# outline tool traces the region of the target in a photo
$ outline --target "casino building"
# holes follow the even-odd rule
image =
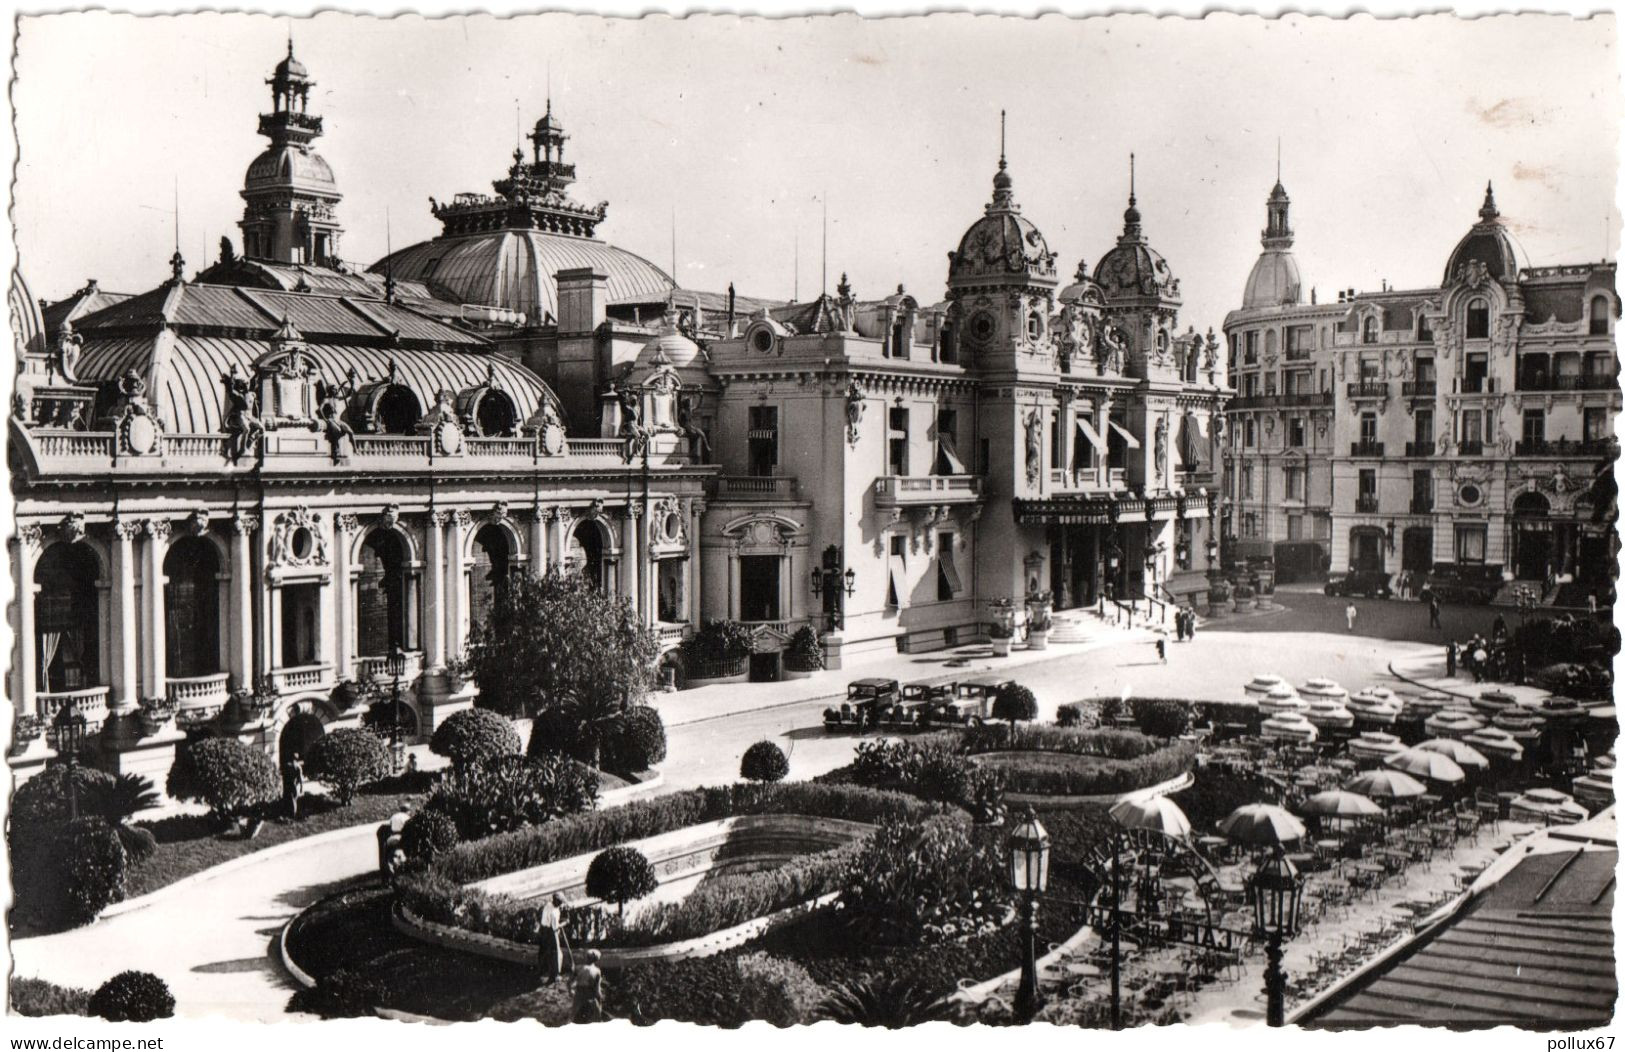
[[[1217,469],[1225,381],[1217,338],[1178,331],[1179,283],[1148,241],[1132,190],[1118,243],[1064,287],[1042,232],[1021,210],[1002,156],[989,202],[950,255],[946,298],[930,304],[904,291],[865,301],[847,286],[803,304],[681,289],[655,264],[597,238],[608,206],[576,203],[565,132],[549,108],[493,192],[430,202],[443,233],[358,271],[340,262],[339,183],[316,149],[324,119],[307,110],[312,79],[290,50],[268,82],[273,104],[258,124],[269,145],[246,171],[241,245],[191,277],[177,251],[168,282],[135,296],[88,287],[42,309],[18,275],[9,302],[20,341],[9,437],[18,527],[9,549],[16,594],[10,694],[22,719],[8,761],[24,777],[52,755],[45,727],[66,706],[85,717],[100,766],[162,775],[185,735],[227,734],[288,751],[359,715],[360,682],[398,683],[420,736],[477,696],[457,659],[511,574],[565,563],[624,597],[659,635],[676,679],[685,675],[677,645],[705,619],[733,618],[753,627],[752,678],[776,679],[785,642],[804,623],[821,633],[828,666],[865,649],[925,649],[986,638],[990,602],[1048,591],[1059,609],[1144,597],[1200,596],[1221,482]]]

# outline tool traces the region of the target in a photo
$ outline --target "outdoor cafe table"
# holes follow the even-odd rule
[[[1384,868],[1391,872],[1396,872],[1411,861],[1411,856],[1408,851],[1385,848],[1376,853],[1386,864]]]

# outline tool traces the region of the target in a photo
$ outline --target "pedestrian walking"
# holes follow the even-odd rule
[[[1351,601],[1348,605],[1345,611],[1348,631],[1352,632],[1355,627],[1358,613],[1356,605]]]
[[[1155,640],[1155,646],[1159,661],[1166,665],[1166,635],[1165,631],[1159,631]]]
[[[1187,610],[1187,641],[1194,641],[1196,626],[1196,615],[1194,609]]]
[[[1429,610],[1429,628],[1435,628],[1442,629],[1442,624],[1440,618],[1441,607],[1437,596],[1430,593],[1428,598]]]
[[[602,1022],[602,972],[599,966],[600,954],[598,950],[589,950],[584,953],[582,963],[576,968],[574,976],[574,1021],[578,1023]]]
[[[559,979],[563,973],[562,928],[562,912],[563,900],[560,894],[555,893],[543,908],[540,920],[538,938],[538,964],[543,982],[550,984]]]
[[[1456,676],[1458,657],[1458,646],[1453,639],[1447,643],[1446,651],[1447,669],[1447,677],[1452,677]]]
[[[282,770],[283,803],[290,819],[295,821],[299,820],[299,805],[303,790],[303,781],[304,775],[301,758],[295,752],[283,763]]]

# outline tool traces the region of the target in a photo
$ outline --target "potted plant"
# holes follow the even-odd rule
[[[1051,592],[1043,591],[1030,594],[1026,599],[1027,613],[1028,645],[1029,649],[1043,650],[1047,648],[1048,639],[1053,623],[1053,601]]]
[[[1245,583],[1237,583],[1233,589],[1234,608],[1237,612],[1254,604],[1254,592],[1251,586]]]
[[[43,736],[45,722],[36,715],[26,714],[17,717],[14,722],[14,737],[10,750],[14,754],[20,754]]]
[[[156,735],[176,714],[176,705],[166,697],[149,697],[141,699],[138,717],[144,736]]]
[[[990,601],[989,608],[991,619],[989,631],[994,656],[1009,656],[1014,629],[1014,601],[1008,597]]]
[[[823,650],[817,634],[810,625],[803,625],[792,636],[784,656],[785,678],[805,678],[823,668]]]
[[[1226,609],[1226,604],[1231,600],[1231,589],[1229,583],[1221,578],[1215,578],[1210,581],[1208,592],[1208,603],[1207,614],[1211,617],[1222,616]]]
[[[447,661],[445,667],[448,689],[454,694],[462,691],[467,684],[472,678],[473,670],[472,664],[465,654],[458,654],[450,657]]]

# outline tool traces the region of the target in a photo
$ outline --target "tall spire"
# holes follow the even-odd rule
[[[1000,123],[1000,150],[998,168],[993,180],[994,190],[993,199],[987,210],[1019,211],[1014,202],[1012,180],[1007,170],[1006,151],[1006,113],[1001,108]]]
[[[1479,211],[1481,222],[1490,223],[1498,220],[1499,214],[1493,194],[1493,184],[1487,181],[1484,201]]]
[[[1293,245],[1293,236],[1289,220],[1289,212],[1290,200],[1279,178],[1279,159],[1278,161],[1278,179],[1267,200],[1267,226],[1262,235],[1262,244],[1265,249],[1287,249]]]
[[[999,170],[1003,172],[1006,168],[1006,111],[1001,108],[1000,149]]]
[[[1141,215],[1136,206],[1137,202],[1135,190],[1135,153],[1130,153],[1130,183],[1128,201],[1128,206],[1124,213],[1124,231],[1119,239],[1119,243],[1142,241]]]

